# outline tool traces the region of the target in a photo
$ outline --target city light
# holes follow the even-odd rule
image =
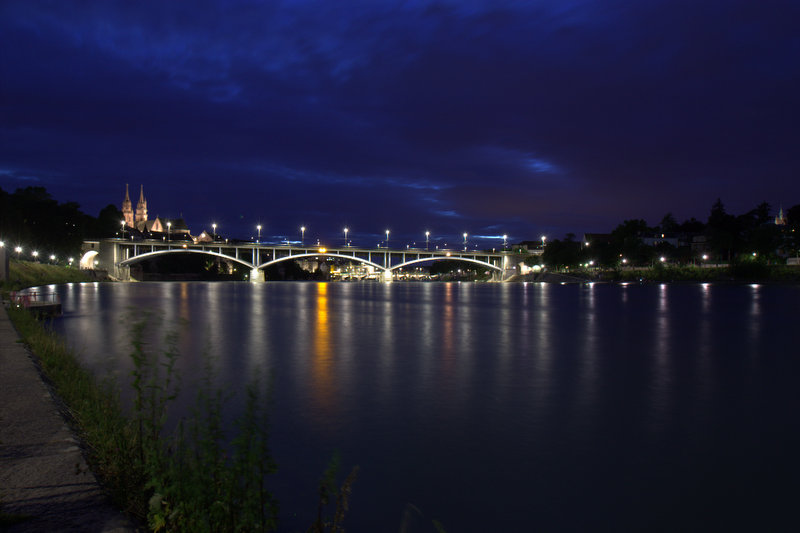
[[[344,241],[346,247],[348,245],[347,236],[349,230],[346,226],[343,231],[344,231]]]
[[[504,250],[507,246],[507,238],[508,238],[507,234],[504,234],[503,237],[503,244]]]
[[[468,235],[465,231],[465,233],[463,233],[464,243],[464,249],[466,252],[467,248],[467,239]]]
[[[49,258],[51,261],[55,261],[56,260],[56,256],[52,254],[51,254]]]
[[[168,232],[168,240],[171,240],[171,222],[167,222]]]
[[[660,257],[660,262],[662,262],[662,263],[666,261],[666,258],[663,256]]]
[[[425,233],[426,239],[426,251],[428,251],[429,247],[429,241],[430,231],[426,231]]]
[[[216,229],[217,225],[216,223],[212,223],[212,231],[214,236],[216,236]]]
[[[38,257],[38,251],[33,250],[32,255],[34,258]]]
[[[260,224],[258,225],[257,226],[257,230],[258,234],[257,238],[257,242],[260,242],[260,238],[262,226]]]
[[[304,243],[304,235],[306,228],[305,226],[301,226],[300,231],[301,229],[301,245],[305,244]]]
[[[547,236],[543,235],[541,237],[542,242],[542,246],[545,246]]]
[[[708,255],[703,253],[702,258],[704,261],[708,260]]]
[[[388,245],[389,239],[390,230],[388,228],[385,232],[386,234],[386,246],[387,250],[389,247],[389,243]]]

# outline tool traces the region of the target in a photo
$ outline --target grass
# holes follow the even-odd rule
[[[18,290],[29,287],[51,284],[88,282],[89,281],[97,281],[91,272],[70,267],[10,259],[8,278],[0,283],[0,287],[5,292]]]
[[[46,329],[26,310],[13,308],[8,311],[24,341],[36,355],[43,371],[56,389],[88,448],[88,459],[92,469],[107,487],[118,506],[156,531],[273,531],[277,526],[277,502],[266,488],[265,479],[276,469],[267,445],[268,422],[258,382],[251,383],[247,390],[245,413],[235,422],[236,432],[229,438],[223,428],[222,414],[225,398],[221,390],[213,389],[211,370],[199,392],[193,415],[181,421],[174,433],[164,434],[168,406],[177,394],[175,335],[168,336],[163,353],[148,352],[142,338],[148,323],[144,320],[133,324],[132,343],[134,402],[129,414],[121,406],[116,382],[108,380],[98,381],[80,365],[61,339]]]

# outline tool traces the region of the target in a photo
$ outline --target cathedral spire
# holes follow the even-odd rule
[[[143,193],[143,184],[140,187],[140,197],[136,209],[135,220],[137,224],[148,220],[147,209],[147,203]]]
[[[129,227],[134,227],[134,215],[130,198],[129,197],[129,193],[128,184],[126,184],[126,188],[125,197],[122,204],[122,211],[124,218],[125,224]]]

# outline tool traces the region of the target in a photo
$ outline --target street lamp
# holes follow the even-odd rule
[[[33,251],[32,254],[33,257],[36,258],[38,257],[38,251]]]
[[[301,226],[300,231],[301,229],[301,245],[304,245],[304,233],[306,229],[305,226]]]
[[[429,247],[429,239],[430,231],[426,231],[425,233],[426,239],[426,251],[428,251]]]
[[[542,235],[541,238],[542,242],[542,246],[544,247],[546,243],[546,238],[548,238],[544,235]]]
[[[260,242],[260,236],[262,227],[259,223],[259,225],[257,225],[257,231],[258,233],[257,242]]]
[[[121,223],[121,238],[124,239],[125,221],[126,220],[122,220]]]
[[[214,238],[215,241],[216,239],[216,229],[217,225],[216,223],[212,223],[212,231]]]
[[[51,254],[49,258],[51,262],[54,262],[56,260],[56,256],[53,254]]]
[[[171,222],[168,221],[167,223],[168,231],[168,241],[171,241]]]
[[[503,245],[504,251],[507,246],[507,234],[504,234],[503,237]]]
[[[18,255],[18,260],[22,251],[23,250],[21,246],[16,246],[15,249],[15,251]]]
[[[390,230],[388,228],[385,232],[386,234],[386,246],[387,250],[389,247],[389,243],[388,245],[389,239]]]
[[[467,239],[468,235],[465,231],[465,233],[463,233],[464,243],[464,249],[466,252],[467,248]]]
[[[349,230],[346,226],[343,231],[344,231],[344,241],[346,247],[348,245],[347,240],[347,234]]]

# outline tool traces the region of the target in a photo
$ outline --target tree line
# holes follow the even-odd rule
[[[650,226],[642,219],[625,220],[609,234],[591,234],[585,239],[578,240],[574,233],[567,234],[564,239],[547,242],[541,260],[550,268],[589,266],[612,268],[624,265],[654,265],[663,262],[684,264],[713,263],[728,263],[746,260],[770,263],[784,263],[786,257],[797,255],[800,248],[800,203],[785,211],[786,225],[777,225],[771,214],[771,206],[765,201],[740,216],[727,213],[722,201],[718,199],[712,206],[706,223],[693,217],[679,224],[671,213],[666,214],[658,225]],[[538,263],[538,258],[530,257],[528,263]]]
[[[43,257],[53,254],[61,258],[78,253],[84,240],[114,236],[119,229],[123,215],[115,205],[110,204],[102,209],[96,217],[83,213],[77,203],[71,202],[60,203],[51,197],[44,187],[27,187],[18,189],[12,194],[0,188],[0,239],[12,250],[17,246],[23,246],[26,256],[30,250],[38,250]]]

